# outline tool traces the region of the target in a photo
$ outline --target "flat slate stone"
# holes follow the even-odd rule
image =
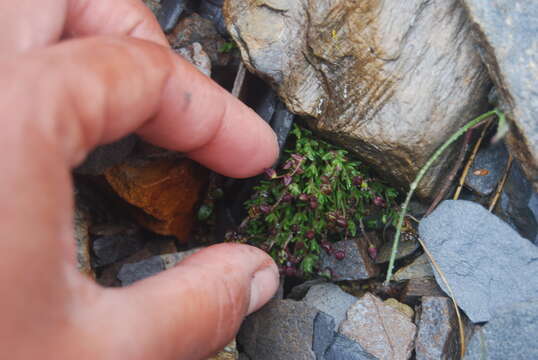
[[[460,2],[465,6],[470,19],[474,24],[481,55],[496,86],[500,99],[502,110],[506,112],[508,119],[512,121],[512,130],[507,140],[511,152],[523,165],[523,169],[536,188],[538,187],[538,98],[535,87],[538,82],[538,2],[523,0],[464,0]]]
[[[522,237],[507,224],[478,204],[466,201],[443,201],[432,214],[420,222],[419,229],[420,235],[449,282],[459,305],[474,323],[489,321],[493,312],[497,309],[534,298],[538,298],[538,247]],[[446,287],[436,271],[434,271],[436,279],[441,288],[446,292]]]
[[[394,275],[394,281],[400,281],[412,279],[418,279],[426,277],[434,277],[433,269],[428,258],[425,253],[417,258],[410,264],[406,266],[399,269]]]
[[[374,360],[379,359],[365,351],[358,343],[350,339],[343,335],[338,334],[335,339],[333,343],[326,353],[324,359],[327,360]]]
[[[538,343],[537,339],[538,329],[538,299],[530,302],[516,304],[494,315],[488,323],[481,328],[476,330],[468,345],[465,360],[480,360],[484,359],[493,360],[525,360],[538,359]]]
[[[455,311],[451,300],[447,297],[423,297],[422,302],[420,318],[417,325],[418,329],[415,347],[416,355],[416,360],[445,360],[457,358],[459,354],[458,331],[458,326]]]
[[[340,260],[336,260],[335,256],[324,251],[321,252],[320,261],[320,270],[330,269],[332,276],[331,281],[354,280],[361,280],[375,277],[379,272],[377,267],[370,258],[365,248],[358,246],[356,240],[346,240],[334,243],[332,247],[334,251],[344,251],[345,255],[344,259]]]
[[[238,335],[238,343],[242,345],[243,350],[251,359],[262,360],[312,360],[316,358],[312,346],[314,330],[314,321],[319,311],[303,302],[299,302],[292,300],[272,300],[260,310],[247,317],[242,326]]]
[[[336,334],[334,330],[336,325],[333,317],[325,313],[320,311],[317,315],[314,320],[314,331],[312,348],[316,356],[316,360],[322,360],[326,351],[329,347],[333,343],[335,334]]]
[[[335,330],[338,328],[342,321],[346,320],[346,314],[350,306],[356,303],[358,299],[356,297],[345,292],[338,286],[332,283],[325,283],[327,284],[315,285],[309,290],[303,301],[309,305],[331,316],[334,320]]]
[[[380,359],[403,360],[407,360],[411,355],[416,331],[416,327],[409,318],[399,311],[385,304],[378,298],[369,293],[367,293],[349,309],[347,313],[347,319],[340,325],[339,334],[343,335],[357,343],[368,353]]]

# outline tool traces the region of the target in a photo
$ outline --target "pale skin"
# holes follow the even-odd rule
[[[272,297],[278,286],[278,271],[273,261],[263,252],[248,246],[225,244],[208,248],[189,258],[173,269],[124,289],[104,289],[76,271],[72,225],[73,203],[70,169],[79,164],[93,147],[113,141],[133,131],[157,145],[186,153],[189,157],[227,176],[244,177],[257,174],[274,162],[278,153],[275,136],[267,125],[253,112],[172,52],[152,15],[139,0],[0,0],[0,110],[2,127],[0,133],[0,359],[202,359],[217,351],[233,338],[244,316],[258,309]]]

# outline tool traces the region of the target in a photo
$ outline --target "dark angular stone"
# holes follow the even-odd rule
[[[538,2],[521,0],[463,0],[462,3],[466,9],[470,20],[474,23],[475,33],[480,49],[480,54],[495,84],[499,98],[499,106],[506,114],[511,123],[511,130],[507,139],[507,144],[512,154],[522,163],[524,172],[538,191],[538,98],[536,94],[536,86],[538,79],[538,43],[535,38],[538,31]]]
[[[228,37],[228,33],[223,15],[222,10],[223,1],[217,0],[201,0],[198,12],[201,16],[212,21],[220,35],[224,37]]]
[[[367,279],[376,276],[379,271],[376,265],[373,263],[364,247],[359,247],[355,240],[345,240],[333,244],[334,251],[342,251],[346,254],[343,260],[337,260],[333,254],[328,254],[322,249],[320,259],[320,270],[330,269],[333,281],[352,280],[358,280]]]
[[[458,332],[458,326],[455,312],[451,300],[446,297],[423,297],[416,341],[415,342],[416,360],[445,360],[457,358],[459,353]]]
[[[523,236],[538,245],[538,195],[533,189],[530,183],[526,178],[518,161],[514,161],[497,207],[496,212],[499,216]]]
[[[494,192],[505,170],[508,159],[508,153],[504,144],[501,142],[497,144],[489,146],[480,150],[477,154],[472,166],[466,178],[465,183],[470,189],[483,196],[488,196]]]
[[[101,266],[108,265],[125,258],[133,254],[144,247],[144,243],[139,235],[135,233],[136,234],[121,234],[99,237],[94,239],[92,247],[94,253],[96,257],[95,266]]]
[[[161,0],[161,7],[157,17],[160,25],[164,32],[167,33],[171,32],[177,23],[185,7],[186,0]]]
[[[155,256],[136,263],[123,265],[118,273],[117,277],[120,281],[122,286],[127,286],[137,281],[147,278],[165,270],[165,265],[163,261],[160,256]]]
[[[333,317],[323,312],[319,312],[314,320],[314,328],[313,343],[312,348],[316,356],[316,360],[323,360],[325,352],[333,342],[335,334],[334,327],[335,329],[335,321]]]
[[[81,165],[74,169],[74,172],[83,175],[102,175],[107,169],[112,167],[121,163],[130,155],[138,141],[138,137],[135,135],[130,135],[115,142],[97,147],[89,154]]]
[[[325,284],[315,285],[310,289],[303,300],[307,304],[331,316],[334,320],[334,329],[336,330],[339,326],[346,318],[346,313],[351,306],[356,303],[358,299],[356,297],[345,292],[338,286],[332,283],[327,283]]]
[[[523,360],[538,359],[538,343],[537,339],[538,329],[538,300],[534,300],[529,302],[517,304],[505,309],[498,313],[494,314],[489,322],[481,328],[477,328],[468,345],[465,360],[480,360],[484,359],[493,360]]]
[[[243,350],[250,358],[258,360],[314,360],[315,356],[312,346],[314,331],[314,320],[318,314],[318,310],[304,303],[291,300],[273,300],[260,310],[247,317],[242,326],[238,335],[238,343],[242,345]]]
[[[359,344],[343,335],[337,334],[335,340],[326,353],[324,359],[327,360],[374,360],[378,359],[378,358],[370,354],[363,349]]]
[[[478,204],[466,201],[444,201],[431,215],[421,221],[419,228],[420,235],[434,258],[443,272],[455,295],[457,302],[473,322],[482,322],[490,320],[492,313],[499,308],[538,297],[538,247],[523,238],[507,224]],[[434,268],[437,283],[446,291],[446,286]]]

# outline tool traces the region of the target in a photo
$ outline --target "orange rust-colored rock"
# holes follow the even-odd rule
[[[208,170],[188,159],[157,159],[143,164],[124,164],[111,168],[105,172],[106,179],[119,196],[129,203],[144,211],[135,214],[142,225],[155,232],[164,235],[175,235],[182,243],[187,241],[195,220],[195,205],[200,199],[202,191],[206,188],[208,180]]]

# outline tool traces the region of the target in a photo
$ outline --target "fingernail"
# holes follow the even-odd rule
[[[277,290],[279,285],[279,277],[277,268],[273,265],[264,268],[255,273],[251,282],[250,295],[250,301],[248,309],[248,314],[258,310],[264,305],[273,297]]]

